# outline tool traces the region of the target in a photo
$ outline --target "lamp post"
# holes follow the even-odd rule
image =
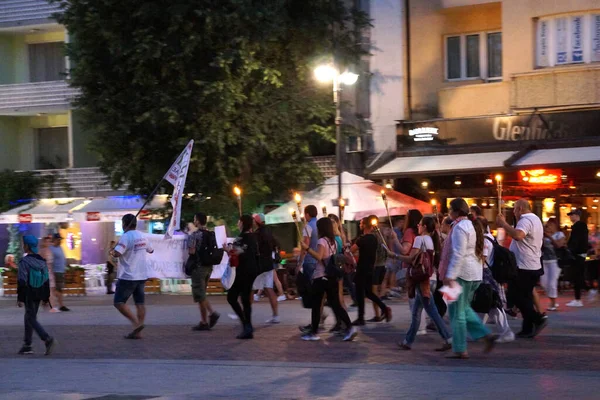
[[[348,71],[346,71],[340,74],[339,69],[335,68],[335,61],[333,65],[322,65],[317,67],[314,72],[317,80],[321,82],[333,82],[333,98],[336,109],[336,116],[335,120],[336,130],[336,170],[338,177],[338,202],[342,197],[342,168],[341,155],[343,150],[342,145],[342,141],[341,126],[342,122],[341,107],[341,85],[344,84],[349,86],[355,84],[358,78],[358,75]],[[338,210],[338,215],[341,219],[342,215],[342,211],[340,207]]]

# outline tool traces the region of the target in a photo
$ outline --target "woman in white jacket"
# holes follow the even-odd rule
[[[496,339],[485,326],[470,305],[475,292],[482,280],[484,256],[484,228],[479,220],[470,221],[467,217],[469,210],[467,203],[461,198],[456,198],[450,202],[450,216],[455,222],[449,238],[450,253],[444,283],[448,286],[461,285],[462,292],[456,301],[450,304],[449,312],[453,334],[452,347],[454,354],[448,358],[469,359],[467,349],[467,332],[473,340],[484,339],[486,353],[491,351]]]

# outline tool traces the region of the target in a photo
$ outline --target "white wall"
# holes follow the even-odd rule
[[[375,0],[370,3],[370,16],[372,20],[373,27],[371,31],[371,49],[370,70],[371,74],[370,85],[370,97],[371,123],[373,131],[373,139],[376,152],[395,151],[396,147],[396,121],[404,119],[404,45],[405,27],[402,0]]]

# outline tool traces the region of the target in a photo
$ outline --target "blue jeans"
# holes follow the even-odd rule
[[[39,308],[40,300],[26,299],[25,304],[25,311],[24,324],[25,326],[24,343],[25,346],[32,346],[32,341],[33,331],[35,331],[42,341],[46,342],[50,338],[49,334],[45,331],[41,324],[37,320],[37,315]]]
[[[474,294],[481,282],[479,281],[464,281],[458,277],[457,283],[461,285],[463,291],[457,300],[449,305],[449,312],[453,334],[453,340],[452,344],[454,353],[462,353],[467,351],[467,334],[475,340],[482,338],[490,334],[489,329],[484,325],[479,317],[470,306]],[[533,286],[529,290],[529,295],[532,296]]]
[[[421,319],[422,311],[424,308],[426,312],[435,324],[441,337],[447,342],[448,342],[451,336],[442,319],[432,298],[427,298],[423,297],[419,286],[417,284],[413,307],[411,308],[412,318],[410,327],[404,339],[404,343],[410,346],[415,341],[416,335],[420,325]],[[435,291],[436,283],[435,281],[430,281],[431,292],[432,296]]]
[[[143,305],[145,301],[145,284],[146,280],[137,280],[133,281],[120,279],[117,283],[115,292],[114,297],[114,304],[125,304],[132,295],[136,305]]]

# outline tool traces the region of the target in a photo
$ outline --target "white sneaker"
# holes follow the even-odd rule
[[[281,302],[287,300],[287,297],[284,295],[282,295],[278,297],[277,300],[279,302]]]
[[[583,304],[581,300],[572,300],[572,301],[566,304],[566,306],[571,307],[583,307]]]
[[[599,291],[595,289],[591,289],[588,293],[588,299],[592,300],[597,296],[598,292]]]
[[[260,296],[256,294],[254,294],[254,301],[257,302],[260,300]]]
[[[418,336],[422,336],[427,334],[427,330],[426,329],[424,330],[419,330],[416,335]]]
[[[358,332],[358,328],[354,326],[348,331],[348,332],[346,335],[343,339],[343,341],[353,341],[356,336],[357,336]]]
[[[304,341],[319,341],[320,339],[320,337],[316,335],[311,333],[312,334],[307,334],[302,336],[301,339]]]
[[[273,324],[279,324],[280,322],[279,316],[273,316],[273,317],[266,321],[266,323]]]
[[[239,317],[235,314],[230,313],[229,315],[228,313],[228,317],[233,320],[239,320]]]
[[[48,311],[51,313],[60,313],[61,311],[57,308],[52,308]]]
[[[496,343],[507,343],[515,341],[515,334],[512,332],[509,333],[511,334],[505,335],[497,339]]]

